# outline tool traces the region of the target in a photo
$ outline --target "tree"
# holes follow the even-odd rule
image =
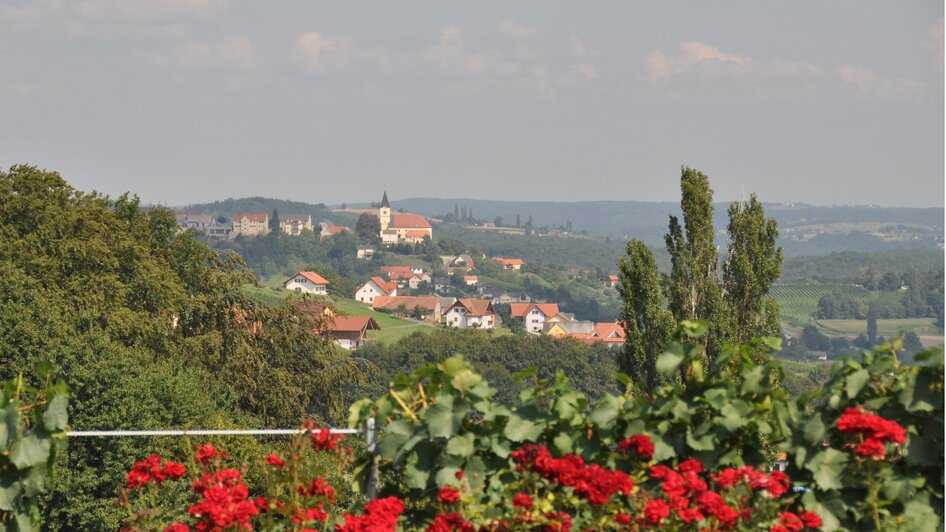
[[[873,347],[877,342],[878,336],[877,307],[872,302],[869,306],[867,314],[867,338],[870,346]]]
[[[269,229],[271,233],[278,234],[280,231],[280,223],[278,209],[274,209],[270,218],[269,223]]]
[[[501,216],[497,216],[494,220],[494,225],[498,227],[501,227],[503,222],[503,218]]]
[[[381,229],[379,217],[371,213],[362,213],[357,220],[355,228],[355,233],[361,241],[371,243],[376,243],[380,241],[380,235]]]
[[[666,346],[674,327],[674,317],[665,307],[654,255],[641,240],[633,240],[627,243],[627,256],[621,259],[619,266],[620,272],[620,281],[619,290],[624,301],[620,318],[627,335],[624,349],[619,362],[619,369],[628,374],[636,381],[642,383],[647,390],[652,390],[659,384],[656,366],[656,359]]]
[[[520,227],[521,223],[521,219],[520,214],[517,213],[516,218],[516,227]]]

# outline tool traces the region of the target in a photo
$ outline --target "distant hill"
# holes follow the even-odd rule
[[[886,249],[935,248],[942,239],[944,210],[940,208],[902,208],[855,206],[816,206],[801,204],[765,204],[766,212],[777,220],[783,236],[782,246],[792,255],[819,255],[839,251],[870,251]],[[666,231],[668,215],[680,215],[679,204],[670,202],[601,201],[565,202],[535,202],[459,199],[411,198],[392,202],[392,207],[431,216],[440,216],[454,212],[455,207],[471,209],[474,218],[491,221],[500,216],[505,224],[515,225],[517,215],[523,225],[531,215],[534,226],[561,225],[571,222],[573,229],[613,239],[639,238],[651,245],[660,246]],[[718,203],[715,207],[715,226],[722,231],[726,227],[728,203]]]
[[[281,215],[301,215],[310,214],[315,224],[325,220],[335,223],[351,223],[351,215],[333,213],[325,204],[312,204],[308,203],[259,197],[249,197],[236,199],[230,198],[220,201],[209,203],[195,204],[179,207],[173,207],[177,210],[185,210],[200,211],[217,216],[223,216],[230,219],[235,212],[264,212],[271,216],[274,209]]]

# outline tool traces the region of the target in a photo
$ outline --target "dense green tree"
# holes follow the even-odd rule
[[[271,216],[269,220],[269,229],[271,234],[277,235],[281,232],[280,229],[280,221],[279,216],[278,209],[274,209]]]
[[[619,363],[619,368],[638,382],[642,382],[646,389],[651,390],[658,384],[658,374],[656,368],[656,358],[663,350],[669,340],[674,327],[673,315],[666,309],[655,261],[653,255],[642,241],[633,240],[627,243],[627,257],[621,259],[619,266],[620,272],[620,280],[619,291],[624,299],[620,317],[627,336],[623,351]]]
[[[368,212],[360,214],[355,225],[355,232],[360,241],[376,244],[380,242],[380,221],[377,215]]]
[[[313,333],[314,319],[298,312],[292,299],[273,309],[246,298],[243,287],[257,281],[237,255],[214,251],[196,240],[194,232],[179,232],[172,212],[161,208],[141,210],[137,198],[124,195],[114,199],[73,189],[57,174],[29,166],[14,166],[0,174],[0,380],[27,373],[42,359],[54,362],[71,385],[70,420],[77,429],[110,429],[297,425],[307,414],[328,418],[345,407],[333,402],[333,388],[356,377],[355,367],[339,359],[330,343]],[[62,458],[64,475],[56,478],[51,497],[56,510],[49,512],[44,528],[70,530],[115,530],[119,524],[113,505],[114,489],[133,460],[156,449],[170,450],[170,443],[143,440],[89,439],[74,441]],[[284,239],[260,238],[261,245],[279,247]]]

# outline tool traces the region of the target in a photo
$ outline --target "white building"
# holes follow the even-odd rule
[[[445,324],[450,327],[465,328],[492,329],[496,326],[496,316],[490,300],[477,299],[471,298],[464,298],[458,300],[449,307],[444,316]]]
[[[390,281],[386,281],[380,277],[376,276],[371,278],[362,285],[357,288],[355,296],[356,300],[363,303],[372,304],[377,296],[396,296],[398,287],[396,282]]]
[[[530,333],[537,334],[541,334],[546,320],[551,317],[559,314],[559,309],[557,303],[510,303],[510,314],[512,318],[522,319],[525,330]]]
[[[331,283],[315,272],[309,271],[303,271],[286,280],[282,286],[287,290],[291,290],[297,292],[319,295],[327,295],[327,286]]]

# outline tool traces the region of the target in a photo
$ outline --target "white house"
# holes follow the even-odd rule
[[[510,315],[514,318],[518,318],[523,320],[523,325],[526,331],[535,334],[541,334],[546,320],[551,317],[560,313],[557,303],[510,303]]]
[[[492,302],[488,300],[469,298],[464,298],[458,300],[450,306],[444,316],[445,323],[448,327],[467,328],[492,329],[496,326],[496,316],[492,306]]]
[[[396,296],[398,287],[396,282],[390,281],[386,281],[380,277],[376,276],[371,278],[362,285],[357,288],[355,298],[357,301],[369,304],[373,303],[376,297],[381,296]]]
[[[357,248],[357,258],[365,260],[371,260],[376,252],[376,248],[373,246],[364,245]]]
[[[303,271],[286,280],[282,286],[287,290],[318,295],[327,295],[327,287],[330,283],[316,272],[308,271]]]

